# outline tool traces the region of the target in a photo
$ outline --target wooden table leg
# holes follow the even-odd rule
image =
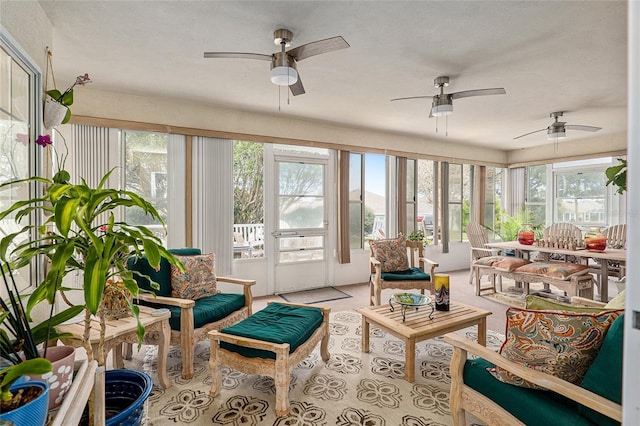
[[[113,363],[115,368],[118,369],[123,369],[124,367],[123,356],[123,343],[119,343],[114,346],[112,350],[113,356]]]
[[[165,389],[170,388],[171,383],[167,375],[167,361],[170,343],[171,330],[168,319],[164,319],[161,323],[161,329],[159,333],[158,350],[158,378],[161,386]]]
[[[414,382],[415,378],[415,371],[416,339],[410,338],[405,340],[405,379],[409,382]]]
[[[608,259],[602,259],[600,265],[601,265],[599,278],[600,284],[600,301],[608,304]]]
[[[484,346],[486,346],[486,340],[487,332],[486,334],[487,326],[487,322],[486,317],[484,317],[479,320],[477,327],[478,343]]]
[[[369,324],[364,316],[362,316],[362,339],[361,346],[362,352],[368,353],[370,349],[369,348],[369,337],[370,339],[369,332]]]

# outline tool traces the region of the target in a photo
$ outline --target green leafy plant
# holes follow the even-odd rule
[[[55,315],[51,314],[49,318],[33,327],[27,321],[23,305],[11,269],[7,263],[0,267],[4,283],[4,292],[7,296],[7,301],[0,299],[0,358],[8,365],[0,370],[0,400],[3,410],[7,410],[18,404],[12,400],[14,396],[10,390],[11,385],[24,374],[30,375],[43,374],[51,371],[51,363],[45,359],[47,350],[46,346],[40,351],[41,344],[50,340],[67,336],[57,332],[54,326],[59,324],[77,315],[82,311],[83,307],[73,307]]]
[[[30,295],[26,308],[26,315],[29,320],[32,309],[39,303],[45,300],[53,304],[59,291],[63,290],[62,283],[65,276],[71,272],[80,271],[84,274],[83,283],[85,318],[84,339],[89,361],[93,360],[94,356],[89,340],[91,326],[90,315],[98,315],[106,283],[110,279],[118,279],[135,298],[138,294],[139,289],[131,271],[126,268],[126,261],[131,255],[145,256],[154,268],[159,268],[161,256],[182,270],[182,264],[162,246],[162,241],[145,226],[129,224],[114,220],[117,209],[136,206],[164,227],[164,223],[153,205],[131,191],[107,188],[106,184],[113,171],[109,171],[100,181],[96,187],[90,187],[84,180],[79,184],[70,183],[70,173],[62,168],[51,178],[35,177],[0,184],[0,191],[19,183],[34,183],[42,185],[44,189],[42,196],[16,202],[0,214],[0,221],[13,215],[18,223],[33,214],[44,219],[42,225],[28,224],[18,231],[8,235],[0,241],[0,259],[6,261],[10,253],[12,269],[20,268],[43,256],[49,261],[50,265],[44,279]],[[100,340],[97,353],[98,365],[104,365],[103,352],[104,339]],[[8,250],[13,241],[23,241],[24,235],[36,237],[20,243],[8,254]],[[133,316],[138,317],[140,308],[129,301]],[[144,327],[139,323],[138,334],[140,342],[144,333]],[[104,318],[100,316],[101,323],[104,331]]]
[[[415,230],[411,232],[407,238],[407,240],[411,241],[415,241],[422,242],[424,246],[425,245],[429,243],[423,231],[421,230]]]
[[[605,174],[607,178],[606,185],[615,185],[617,188],[617,194],[623,194],[626,190],[626,182],[627,162],[625,159],[617,158],[620,164],[613,166],[609,167],[605,170]]]
[[[497,216],[496,223],[493,228],[487,226],[487,229],[499,236],[502,241],[515,241],[518,235],[518,231],[522,228],[523,224],[527,223],[531,224],[536,237],[537,238],[541,238],[544,227],[544,223],[536,223],[537,221],[534,214],[524,206],[513,216],[509,215],[505,210],[501,209]]]

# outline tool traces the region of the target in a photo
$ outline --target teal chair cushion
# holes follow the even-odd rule
[[[165,258],[161,258],[160,267],[158,271],[151,267],[146,257],[139,258],[134,256],[128,259],[127,264],[128,269],[148,276],[154,281],[159,284],[160,289],[156,290],[152,288],[149,279],[134,274],[133,278],[135,279],[139,287],[144,290],[151,291],[160,296],[164,296],[171,297],[171,272],[170,263]],[[184,248],[180,249],[170,249],[169,252],[176,255],[194,255],[201,254],[201,250],[197,248]]]
[[[525,424],[530,425],[541,425],[568,426],[597,424],[589,421],[580,415],[578,409],[578,404],[553,392],[519,387],[501,382],[489,374],[486,369],[494,366],[487,361],[479,358],[472,360],[467,360],[464,368],[463,377],[464,383],[495,402]]]
[[[412,267],[408,269],[403,271],[385,272],[381,274],[382,280],[387,281],[396,281],[419,280],[429,280],[430,276],[421,269],[417,267]]]
[[[276,303],[271,303],[264,309],[255,313],[251,316],[231,326],[220,330],[224,333],[275,343],[289,343],[291,354],[307,340],[323,322],[323,314],[321,309],[309,307],[299,307]],[[220,347],[240,354],[245,357],[271,359],[275,359],[275,352],[244,347],[226,342],[220,342]]]
[[[215,295],[196,300],[193,308],[194,316],[194,328],[199,328],[207,324],[223,319],[235,311],[241,309],[244,305],[245,299],[243,294],[227,293],[220,293]],[[181,312],[181,308],[162,304],[158,304],[142,301],[139,303],[156,308],[168,308],[171,312],[171,318],[169,319],[171,330],[180,331]]]
[[[593,363],[586,373],[581,384],[582,387],[621,405],[622,397],[622,367],[623,345],[624,323],[624,314],[622,314],[612,324],[605,337],[602,346]],[[612,419],[583,406],[579,406],[579,410],[582,415],[595,423],[603,426],[621,424]]]

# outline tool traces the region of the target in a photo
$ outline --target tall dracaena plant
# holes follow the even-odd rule
[[[113,170],[109,171],[94,189],[83,180],[81,184],[70,184],[70,174],[62,168],[51,178],[33,177],[0,185],[0,191],[11,185],[27,182],[36,182],[43,185],[44,191],[42,196],[16,202],[6,210],[0,213],[0,220],[14,214],[17,222],[36,213],[45,219],[42,225],[26,225],[19,231],[8,235],[0,241],[0,259],[11,258],[13,268],[24,267],[42,255],[48,258],[50,265],[42,283],[38,285],[28,299],[26,311],[29,317],[35,305],[44,300],[54,304],[57,292],[61,290],[64,276],[75,271],[83,271],[84,277],[83,285],[85,314],[85,346],[90,360],[95,359],[89,340],[91,315],[98,314],[107,280],[118,278],[135,298],[138,294],[139,289],[131,271],[126,268],[126,259],[133,255],[145,255],[153,267],[159,268],[161,256],[182,269],[181,263],[164,248],[160,239],[145,226],[131,225],[115,220],[115,211],[120,208],[136,206],[164,226],[164,223],[156,210],[150,203],[131,191],[107,188],[105,186]],[[36,234],[35,238],[19,244],[6,256],[11,243],[25,235],[30,236]],[[104,341],[100,341],[97,356],[99,365],[104,365],[103,352]],[[139,309],[129,301],[134,316],[138,317]],[[139,324],[138,335],[141,341],[145,329]],[[101,315],[101,322],[104,332],[104,319]]]

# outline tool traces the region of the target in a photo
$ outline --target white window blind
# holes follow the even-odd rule
[[[212,138],[194,137],[192,143],[192,154],[193,226],[193,246],[199,248],[205,253],[216,253],[216,272],[221,275],[230,274],[231,270],[233,254],[233,207],[234,203],[233,194],[233,141]]]

